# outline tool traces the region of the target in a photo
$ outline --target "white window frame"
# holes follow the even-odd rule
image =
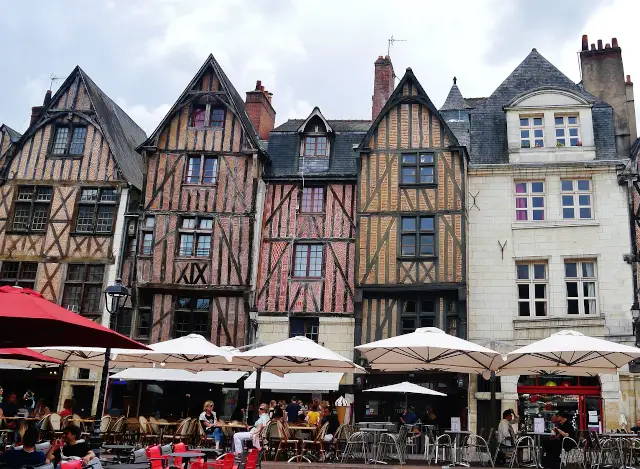
[[[554,114],[554,120],[555,130],[554,134],[556,142],[556,147],[575,147],[582,146],[579,116],[576,114]],[[577,136],[570,136],[570,129],[577,129]],[[576,118],[576,124],[569,124],[569,118]],[[563,136],[556,135],[561,128],[564,134]],[[560,118],[563,120],[563,124],[559,124],[555,121]],[[570,143],[572,139],[576,139],[575,144]],[[564,144],[560,144],[559,140],[564,140]]]
[[[561,179],[561,194],[560,203],[562,214],[562,219],[567,220],[590,220],[594,218],[593,197],[593,181],[589,178],[574,178],[570,179]],[[572,190],[565,190],[562,183],[571,181],[572,186]],[[590,210],[590,217],[583,217],[581,213],[581,209],[588,209]],[[589,204],[582,204],[581,202],[580,196],[588,196]],[[588,181],[588,189],[580,189],[580,183],[585,181]],[[569,209],[573,210],[573,217],[565,216],[565,209]],[[571,197],[572,205],[565,205],[565,198],[569,197]]]
[[[517,317],[524,318],[549,317],[549,288],[548,261],[538,260],[536,261],[518,261],[516,264],[516,283],[518,304]],[[520,299],[519,290],[521,285],[527,285],[529,288],[529,295],[528,299]],[[526,266],[528,270],[528,278],[524,279],[519,278],[518,266]],[[544,285],[544,298],[538,299],[535,296],[535,290],[537,285]],[[535,278],[535,266],[543,266],[544,270],[544,279]],[[520,303],[529,303],[529,315],[520,315]],[[536,315],[536,303],[545,303],[545,315]]]
[[[544,117],[541,115],[519,115],[519,125],[520,149],[539,148],[544,148],[545,145],[544,140]],[[529,131],[528,137],[522,137],[522,131]],[[539,137],[534,136],[537,129],[543,134]],[[540,125],[535,124],[535,119],[540,119]],[[521,121],[525,119],[527,120],[527,125],[523,125]],[[523,146],[523,142],[528,141],[528,146]],[[541,142],[540,146],[535,142]]]
[[[535,180],[527,181],[515,180],[513,184],[515,211],[515,221],[521,223],[534,222],[543,222],[547,220],[546,205],[546,180]],[[536,183],[542,183],[542,192],[532,192],[532,185]],[[542,207],[533,207],[533,200],[541,197],[543,203]],[[517,187],[520,184],[525,184],[526,193],[517,193]],[[538,212],[542,211],[543,215],[543,219],[533,219],[534,211]],[[518,199],[526,199],[526,207],[518,207]],[[518,219],[518,212],[526,212],[526,219]]]
[[[597,259],[564,259],[564,274],[567,316],[572,317],[578,317],[582,316],[589,317],[594,317],[598,315],[598,303],[597,294],[598,290]],[[577,277],[567,277],[567,273],[566,268],[567,264],[576,264],[577,273]],[[577,297],[569,296],[567,284],[570,282],[577,283]],[[585,276],[583,272],[583,264],[589,264],[593,264],[593,277]],[[569,302],[578,300],[578,314],[569,314]],[[584,288],[586,283],[594,283],[593,295],[585,295]],[[595,306],[592,307],[593,311],[589,313],[585,313],[585,301],[592,301]]]

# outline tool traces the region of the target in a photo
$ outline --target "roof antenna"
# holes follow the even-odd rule
[[[51,90],[55,81],[63,80],[65,78],[57,76],[53,73],[52,72],[49,78],[50,78],[50,84],[49,89]]]
[[[390,49],[392,45],[394,45],[395,42],[407,42],[407,40],[397,39],[395,39],[393,35],[388,39],[388,50],[387,55],[390,56]]]

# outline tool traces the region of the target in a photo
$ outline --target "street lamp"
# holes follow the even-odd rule
[[[634,302],[634,303],[631,307],[631,312],[633,321],[633,325],[635,336],[635,343],[636,347],[640,347],[640,306],[638,302]]]
[[[118,317],[122,308],[125,304],[130,295],[129,291],[122,283],[122,281],[119,277],[112,286],[107,287],[104,293],[107,312],[113,317],[113,329],[117,330]],[[108,380],[108,376],[111,348],[106,348],[98,399],[96,415],[91,443],[93,448],[100,448],[101,444],[101,436],[100,432],[101,422],[103,416],[104,404]]]

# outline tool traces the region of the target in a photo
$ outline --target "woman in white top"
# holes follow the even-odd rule
[[[220,444],[222,440],[222,432],[217,420],[216,413],[213,411],[214,407],[213,401],[209,400],[204,403],[202,412],[199,417],[199,421],[204,431],[207,436],[213,435],[215,439],[216,449],[220,449]]]

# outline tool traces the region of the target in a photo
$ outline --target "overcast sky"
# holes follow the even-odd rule
[[[391,56],[397,76],[410,66],[438,108],[444,101],[455,74],[464,97],[488,96],[534,47],[572,79],[580,81],[577,57],[583,32],[589,35],[590,43],[601,37],[606,43],[616,36],[622,49],[626,72],[640,84],[640,37],[635,30],[639,11],[637,0],[473,0],[434,1],[270,0],[70,0],[48,1],[3,0],[0,16],[1,65],[0,84],[0,121],[22,132],[27,128],[31,106],[41,104],[51,74],[65,78],[77,64],[146,131],[150,134],[210,53],[214,55],[242,96],[260,79],[273,96],[278,124],[293,117],[306,117],[316,104],[327,118],[370,118],[374,60],[387,52],[388,37],[406,40],[391,47]],[[54,83],[53,91],[61,84],[61,80]]]

